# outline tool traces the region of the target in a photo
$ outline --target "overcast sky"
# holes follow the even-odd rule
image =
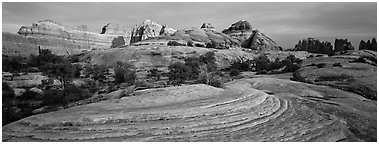
[[[323,41],[327,40],[333,43],[335,38],[346,38],[350,40],[357,49],[360,40],[367,40],[376,37],[377,25],[377,3],[294,3],[290,2],[284,3],[222,3],[2,3],[2,31],[16,33],[22,25],[28,26],[37,21],[47,19],[51,19],[64,24],[73,25],[86,25],[94,31],[100,32],[102,27],[109,22],[127,25],[131,30],[134,25],[140,24],[146,19],[150,19],[160,24],[165,24],[175,29],[181,29],[191,27],[199,27],[205,22],[210,22],[219,32],[227,28],[233,23],[241,19],[249,21],[252,25],[253,29],[257,29],[269,36],[280,45],[285,48],[293,48],[296,43],[303,38],[312,37],[319,39]]]

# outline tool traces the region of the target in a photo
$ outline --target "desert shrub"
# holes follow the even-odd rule
[[[335,63],[331,66],[336,67],[342,67],[341,63]]]
[[[71,63],[75,63],[81,61],[79,59],[79,55],[69,55],[71,56],[67,56],[67,58]]]
[[[199,74],[199,67],[201,64],[200,58],[196,57],[190,57],[185,59],[185,66],[189,67],[188,68],[189,76],[188,74],[188,79],[197,79]]]
[[[225,87],[224,82],[223,82],[221,77],[217,75],[218,76],[215,76],[211,77],[208,84],[212,86],[220,88],[224,88]]]
[[[143,88],[151,88],[152,87],[149,83],[144,80],[136,80],[134,84],[136,87]]]
[[[3,102],[2,100],[3,107],[6,106],[8,106],[12,104],[11,102],[12,100],[15,96],[14,91],[7,83],[3,82],[2,83],[2,98]]]
[[[155,78],[157,82],[159,79],[160,81],[161,75],[162,72],[155,68],[154,69],[150,69],[148,72],[148,75],[146,75],[150,78]]]
[[[327,65],[324,63],[320,63],[316,64],[317,68],[323,68]]]
[[[69,104],[69,103],[85,99],[91,97],[92,93],[88,90],[84,89],[81,89],[72,84],[67,84],[65,88],[63,90],[57,89],[49,89],[45,91],[42,97],[43,103],[43,105],[48,105],[61,106]]]
[[[271,62],[270,61],[266,55],[263,55],[259,56],[260,57],[254,59],[255,64],[255,68],[257,72],[264,70],[268,70],[267,71],[271,70],[270,66]]]
[[[192,41],[188,41],[187,44],[187,46],[193,47],[194,46],[194,42]]]
[[[83,70],[82,66],[78,64],[74,64],[73,67],[73,77],[75,78],[79,78],[81,74],[82,69]]]
[[[125,82],[129,84],[127,85],[133,85],[136,79],[136,73],[134,69],[132,64],[128,63],[117,62],[115,69],[115,73],[114,78],[115,78],[115,82],[119,84]]]
[[[114,48],[119,47],[125,45],[125,41],[123,36],[119,36],[119,37],[113,39],[112,42],[111,48]]]
[[[69,61],[65,59],[61,56],[58,56],[54,54],[52,54],[50,50],[46,49],[40,49],[39,54],[38,56],[31,55],[27,63],[28,63],[28,65],[35,67],[42,67],[46,65],[46,64],[57,63],[63,63],[65,61]]]
[[[86,76],[84,77],[88,77],[95,80],[96,81],[102,82],[106,79],[106,75],[107,75],[109,71],[107,67],[104,65],[88,65],[86,66],[85,67],[83,73]]]
[[[39,96],[39,94],[35,92],[31,91],[27,90],[29,91],[24,92],[21,96],[17,97],[17,99],[22,100],[30,100],[37,99]]]
[[[67,61],[65,61],[61,63],[48,63],[43,66],[42,70],[42,74],[51,77],[56,78],[62,81],[64,83],[62,83],[63,85],[67,82],[71,81],[74,76],[75,73],[73,65]]]
[[[176,41],[170,41],[166,44],[169,46],[186,46],[186,44],[182,44]]]
[[[198,47],[206,47],[206,45],[199,43],[195,43],[195,46]]]
[[[241,72],[237,69],[232,69],[229,74],[231,75],[229,76],[237,76],[241,74]]]
[[[55,89],[49,89],[45,91],[44,92],[44,93],[42,97],[43,103],[43,105],[58,105],[64,101],[62,101],[63,97],[63,92],[61,90]]]
[[[2,59],[2,70],[8,72],[16,73],[24,71],[24,70],[28,65],[25,64],[26,59],[20,56],[4,56],[3,54]]]
[[[169,82],[174,85],[179,85],[183,83],[184,83],[184,81],[190,78],[191,72],[191,68],[183,63],[177,62],[172,64],[167,68],[169,68],[169,72],[168,74],[169,78]]]

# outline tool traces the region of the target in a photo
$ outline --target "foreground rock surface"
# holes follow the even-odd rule
[[[271,78],[240,79],[229,83],[226,89],[215,88],[205,85],[193,85],[137,91],[135,96],[89,104],[49,113],[36,115],[14,122],[3,127],[2,132],[3,141],[144,141],[376,141],[376,102],[364,98],[355,94],[323,86],[319,86],[291,81]]]

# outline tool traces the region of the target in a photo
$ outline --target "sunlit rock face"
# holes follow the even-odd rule
[[[282,48],[275,43],[270,37],[263,33],[258,30],[254,30],[253,31],[252,26],[249,22],[244,20],[241,20],[237,22],[232,24],[229,28],[222,31],[222,33],[226,34],[235,39],[236,39],[241,42],[241,47],[246,48],[248,48],[254,50],[268,51],[277,50],[282,50]]]
[[[38,52],[38,48],[46,49],[50,49],[53,53],[61,55],[69,54],[73,54],[94,49],[109,49],[111,46],[114,39],[120,36],[124,38],[126,42],[130,42],[130,30],[125,26],[110,23],[99,29],[98,33],[89,31],[87,25],[76,26],[72,26],[66,25],[50,20],[43,20],[32,24],[31,26],[22,26],[17,33],[18,35],[7,33],[3,33],[3,53],[7,55],[25,55],[34,54]]]
[[[9,141],[148,141],[248,141],[252,142],[261,141],[376,141],[376,102],[368,100],[355,94],[328,87],[301,83],[288,80],[269,78],[256,78],[252,79],[242,79],[227,83],[225,89],[216,88],[201,84],[136,91],[134,96],[94,103],[71,108],[59,111],[31,116],[2,127],[2,141]]]
[[[159,37],[160,36],[173,34],[177,30],[167,27],[167,25],[163,25],[163,26],[157,23],[150,20],[145,20],[142,25],[136,25],[133,29],[131,33],[131,36],[130,43],[135,43],[140,41],[145,40],[149,38]]]

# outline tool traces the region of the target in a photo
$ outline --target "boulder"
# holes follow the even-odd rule
[[[43,94],[43,90],[40,89],[36,87],[34,87],[28,90],[36,93],[37,93],[41,95]]]
[[[22,88],[14,88],[13,90],[16,97],[21,96],[25,91],[26,93],[26,89]]]

